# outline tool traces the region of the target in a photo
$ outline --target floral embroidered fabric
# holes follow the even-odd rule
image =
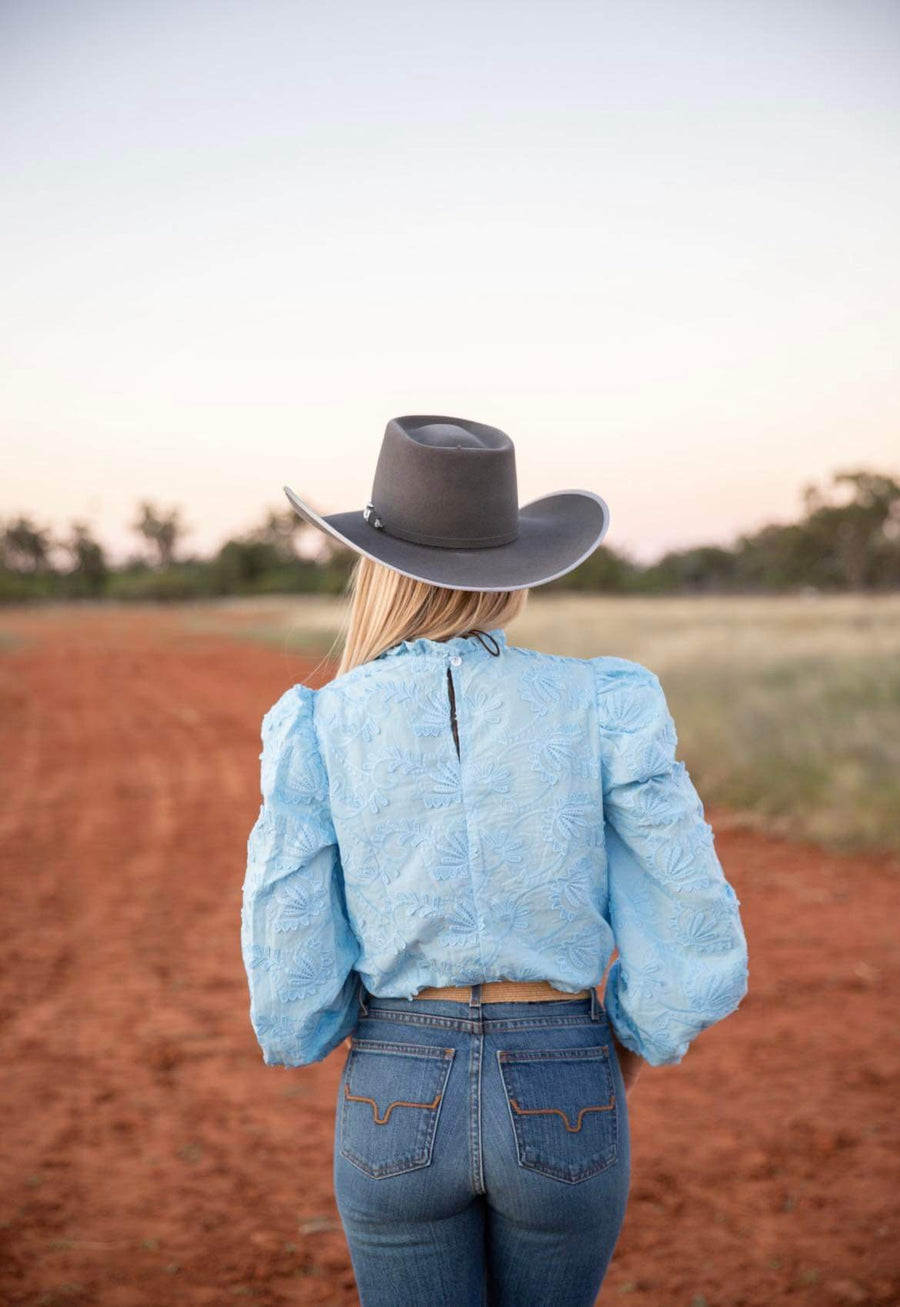
[[[494,628],[498,657],[475,636],[406,640],[317,690],[297,683],[262,718],[261,809],[248,839],[240,937],[250,991],[252,1024],[267,1064],[298,1066],[321,1060],[354,1028],[360,977],[371,994],[410,998],[423,988],[499,980],[546,980],[565,993],[600,984],[616,949],[604,997],[618,1040],[654,1065],[679,1062],[696,1034],[735,1010],[747,989],[747,949],[736,895],[724,875],[698,794],[676,752],[675,728],[657,676],[638,664],[614,657],[570,658],[508,645],[502,628]],[[451,730],[448,667],[453,684],[459,753]]]

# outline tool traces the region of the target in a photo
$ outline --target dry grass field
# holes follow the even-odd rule
[[[248,832],[257,813],[260,717],[290,683],[328,679],[322,656],[337,628],[335,603],[270,600],[174,608],[58,607],[0,611],[0,871],[2,883],[0,1010],[4,1055],[0,1087],[0,1302],[15,1307],[189,1307],[247,1301],[265,1307],[358,1302],[331,1189],[332,1127],[342,1050],[309,1069],[265,1068],[251,1030],[239,944],[239,904]],[[700,1036],[681,1066],[645,1072],[629,1110],[635,1148],[630,1211],[601,1302],[639,1307],[894,1307],[900,1300],[898,1042],[900,867],[894,854],[858,850],[890,839],[897,785],[897,601],[560,601],[533,603],[508,638],[558,652],[623,654],[644,661],[663,677],[689,762],[717,833],[717,848],[741,900],[750,951],[750,992],[734,1016]],[[804,831],[857,850],[853,854],[798,838]]]

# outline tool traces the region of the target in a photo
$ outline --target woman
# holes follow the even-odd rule
[[[251,993],[251,1020],[267,1064],[297,1067],[318,1061],[348,1040],[338,1097],[334,1157],[336,1195],[363,1307],[589,1307],[598,1293],[622,1224],[631,1176],[627,1098],[643,1066],[679,1063],[694,1035],[736,1009],[747,988],[747,954],[737,898],[722,872],[699,798],[676,752],[674,727],[657,676],[624,658],[555,656],[509,644],[504,626],[521,613],[529,589],[571,571],[599,545],[609,524],[606,504],[590,491],[560,491],[518,508],[513,442],[493,427],[452,418],[407,417],[388,423],[367,508],[323,518],[285,487],[299,516],[356,551],[349,628],[337,676],[322,689],[291,686],[262,719],[261,811],[250,835],[242,917],[242,947]],[[596,993],[612,959],[602,1001]]]

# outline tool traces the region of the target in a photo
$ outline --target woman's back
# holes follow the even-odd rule
[[[267,1060],[297,1065],[324,1057],[352,1027],[357,976],[374,996],[412,998],[420,989],[497,980],[545,980],[571,994],[600,983],[618,946],[606,991],[606,1006],[619,1041],[653,1064],[680,1061],[693,1035],[735,1008],[746,990],[746,948],[735,895],[723,875],[697,793],[675,753],[675,730],[657,677],[638,664],[611,657],[581,659],[510,646],[501,627],[486,636],[404,640],[318,690],[295,684],[267,713],[263,723],[262,809],[249,839],[243,941],[253,997],[252,1020]]]

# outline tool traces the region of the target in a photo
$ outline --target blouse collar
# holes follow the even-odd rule
[[[425,637],[404,640],[381,652],[373,661],[407,652],[414,654],[444,656],[449,652],[463,653],[480,652],[486,655],[490,652],[475,633],[467,636],[458,635],[444,640],[436,640]],[[504,627],[495,627],[487,630],[486,634],[494,640],[501,649],[506,647],[507,641]]]

